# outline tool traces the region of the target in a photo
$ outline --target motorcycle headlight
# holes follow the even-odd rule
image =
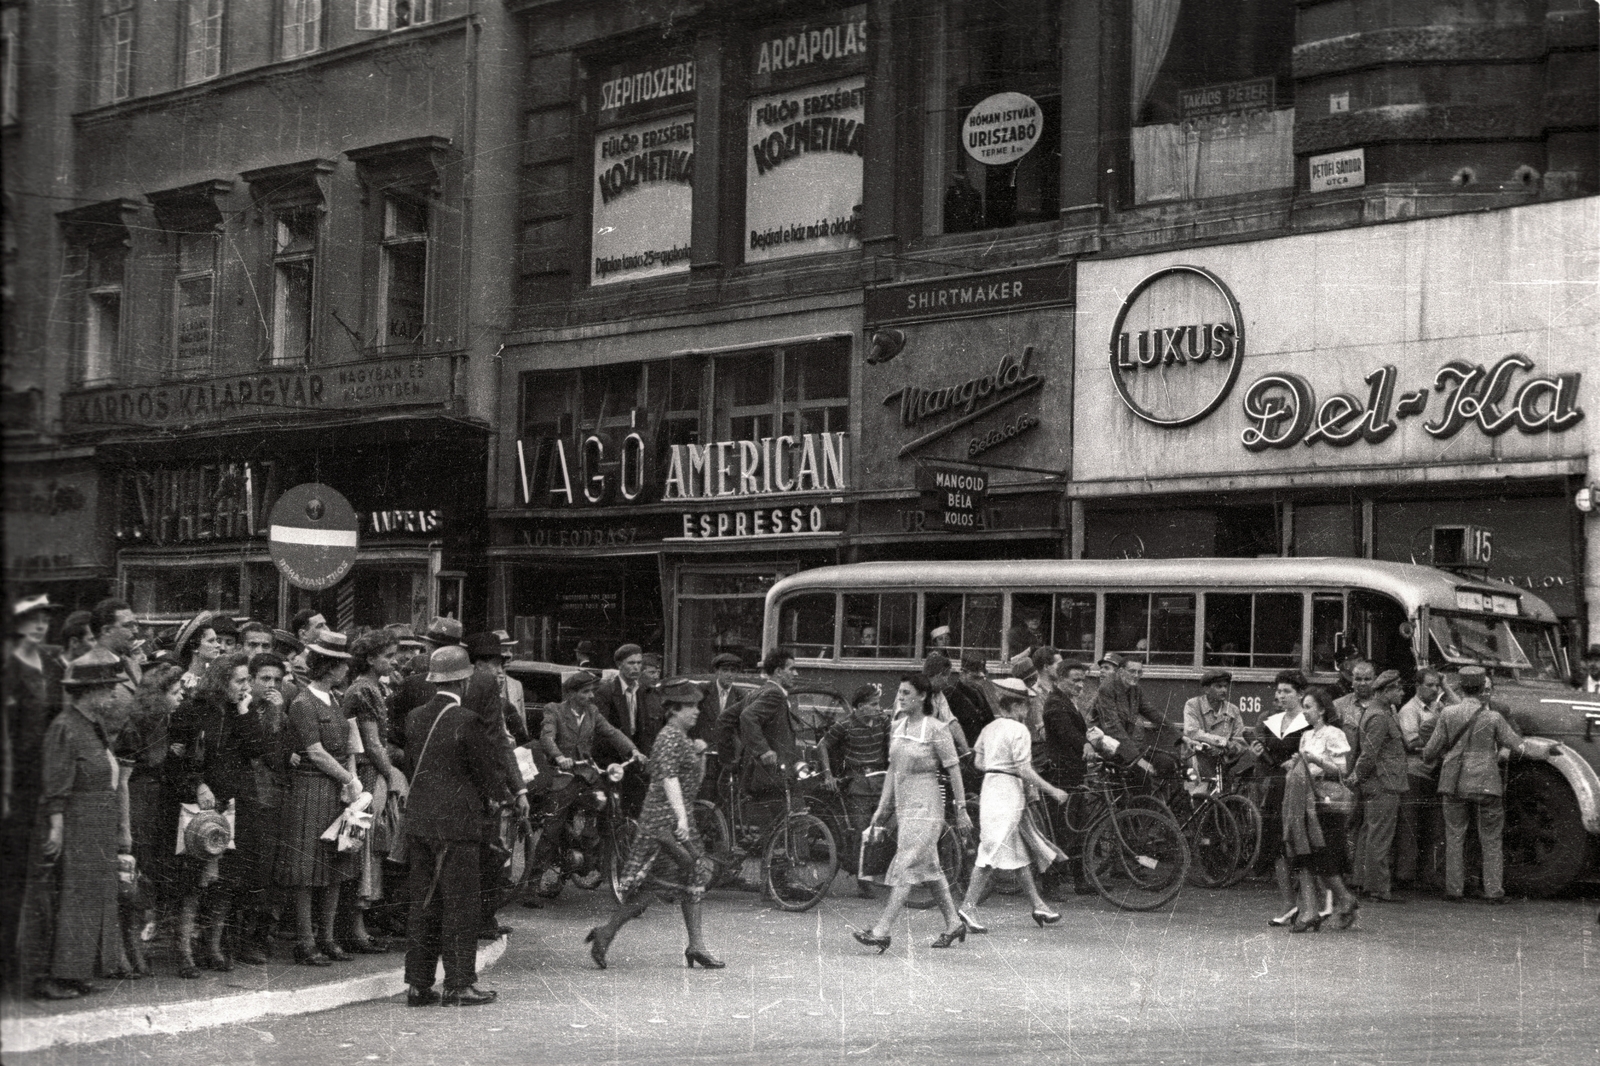
[[[620,764],[611,764],[607,770],[607,775],[610,781],[614,783],[618,783],[623,779],[625,772],[625,767]]]

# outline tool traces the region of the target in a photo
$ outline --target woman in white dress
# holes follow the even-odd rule
[[[989,930],[976,919],[976,908],[985,893],[994,870],[1015,870],[1032,905],[1032,918],[1040,927],[1060,921],[1060,914],[1050,909],[1039,893],[1030,867],[1037,853],[1044,866],[1060,855],[1026,821],[1028,784],[1058,802],[1066,802],[1067,793],[1045,781],[1032,767],[1032,736],[1025,722],[1030,710],[1028,687],[1017,679],[1005,678],[993,683],[1000,700],[1000,716],[983,728],[974,747],[975,762],[984,777],[980,798],[979,845],[972,878],[959,913],[969,931],[982,934]]]

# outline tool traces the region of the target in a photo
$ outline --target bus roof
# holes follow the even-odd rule
[[[1506,582],[1468,578],[1435,568],[1413,564],[1344,557],[1268,557],[1089,560],[1023,560],[876,562],[839,565],[803,571],[778,581],[768,593],[768,602],[800,589],[849,589],[887,587],[921,590],[986,588],[1047,589],[1065,585],[1187,588],[1358,587],[1388,594],[1413,614],[1420,606],[1455,611],[1457,590],[1474,590],[1518,597],[1520,617],[1553,623],[1557,616],[1541,598]]]

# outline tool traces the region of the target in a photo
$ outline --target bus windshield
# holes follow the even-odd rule
[[[1553,627],[1532,621],[1435,611],[1430,613],[1429,630],[1436,648],[1444,659],[1453,664],[1475,665],[1512,671],[1519,678],[1558,681],[1566,681],[1565,670],[1556,649]]]

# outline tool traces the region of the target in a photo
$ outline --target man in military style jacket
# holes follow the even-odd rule
[[[1400,798],[1408,789],[1405,740],[1394,711],[1405,697],[1398,672],[1389,669],[1374,679],[1374,695],[1361,712],[1357,726],[1359,750],[1354,769],[1345,782],[1358,791],[1361,803],[1361,824],[1356,837],[1352,877],[1371,898],[1383,902],[1404,902],[1393,895],[1390,855],[1396,829]]]

